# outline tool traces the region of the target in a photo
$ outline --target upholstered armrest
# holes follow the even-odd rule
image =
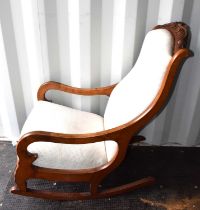
[[[70,86],[60,83],[52,81],[49,81],[49,82],[42,84],[39,89],[38,92],[37,96],[38,100],[46,100],[45,95],[48,90],[57,90],[74,94],[83,95],[105,95],[109,96],[116,85],[116,84],[109,86],[97,88],[78,88]]]

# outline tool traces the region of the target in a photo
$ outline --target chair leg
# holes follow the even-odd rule
[[[17,191],[26,192],[27,188],[27,182],[25,181],[19,181],[21,182],[16,182],[16,186],[13,186],[10,191],[13,193],[15,193]]]
[[[90,191],[91,195],[95,196],[98,192],[98,190],[99,182],[94,183],[96,182],[94,182],[90,184]]]
[[[17,166],[15,172],[15,181],[16,185],[13,187],[11,191],[13,192],[14,191],[19,191],[26,192],[27,190],[27,174],[29,174],[24,172],[26,171],[30,171],[31,169],[29,170],[28,168],[24,168],[23,165],[21,165],[18,161]]]
[[[16,185],[11,188],[11,192],[14,193],[17,191],[26,192],[27,190],[27,183],[26,179],[21,176],[22,177],[18,176],[20,177],[15,176],[15,181]]]

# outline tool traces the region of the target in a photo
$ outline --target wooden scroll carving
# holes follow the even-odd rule
[[[172,35],[174,39],[174,46],[173,53],[175,53],[179,50],[187,47],[190,33],[189,27],[184,23],[180,22],[173,22],[175,23],[170,23],[162,25],[158,25],[153,29],[167,29]]]

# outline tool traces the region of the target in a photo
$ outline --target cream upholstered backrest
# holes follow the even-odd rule
[[[110,129],[126,123],[134,119],[140,114],[148,107],[155,97],[158,92],[168,65],[170,60],[172,56],[173,44],[173,38],[171,34],[168,30],[164,29],[151,30],[146,36],[140,53],[140,54],[136,63],[130,72],[119,83],[114,89],[111,94],[105,111],[104,118],[104,129]]]

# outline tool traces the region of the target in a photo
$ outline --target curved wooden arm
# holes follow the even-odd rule
[[[109,86],[97,88],[78,88],[70,86],[60,83],[52,81],[49,81],[49,82],[42,84],[39,89],[37,95],[38,100],[47,100],[45,97],[46,92],[49,90],[57,90],[74,94],[83,95],[105,95],[110,96],[110,95],[112,91],[116,85],[116,84]]]
[[[127,129],[118,129],[114,128],[112,129],[106,130],[98,132],[93,133],[79,134],[67,134],[50,132],[42,131],[34,131],[24,134],[20,139],[17,145],[17,148],[22,147],[28,147],[28,145],[34,142],[40,142],[38,141],[47,142],[59,143],[68,144],[80,144],[93,143],[108,140],[112,140],[118,142],[119,142],[121,138],[124,142],[124,139],[128,137],[129,138],[131,139],[132,134],[128,136],[125,130]]]
[[[133,133],[127,132],[127,128],[119,130],[115,128],[111,129],[94,133],[80,134],[65,134],[49,132],[41,131],[35,131],[24,134],[19,141],[17,145],[17,153],[18,157],[24,159],[24,157],[31,157],[35,160],[37,158],[37,154],[33,154],[28,152],[28,149],[27,149],[29,145],[35,142],[49,142],[67,144],[83,144],[92,143],[109,140],[113,140],[114,141],[118,144],[119,148],[123,148],[127,146],[128,146],[129,142],[136,142],[134,143],[141,141],[141,140],[140,136],[139,139],[137,136],[133,137]]]

